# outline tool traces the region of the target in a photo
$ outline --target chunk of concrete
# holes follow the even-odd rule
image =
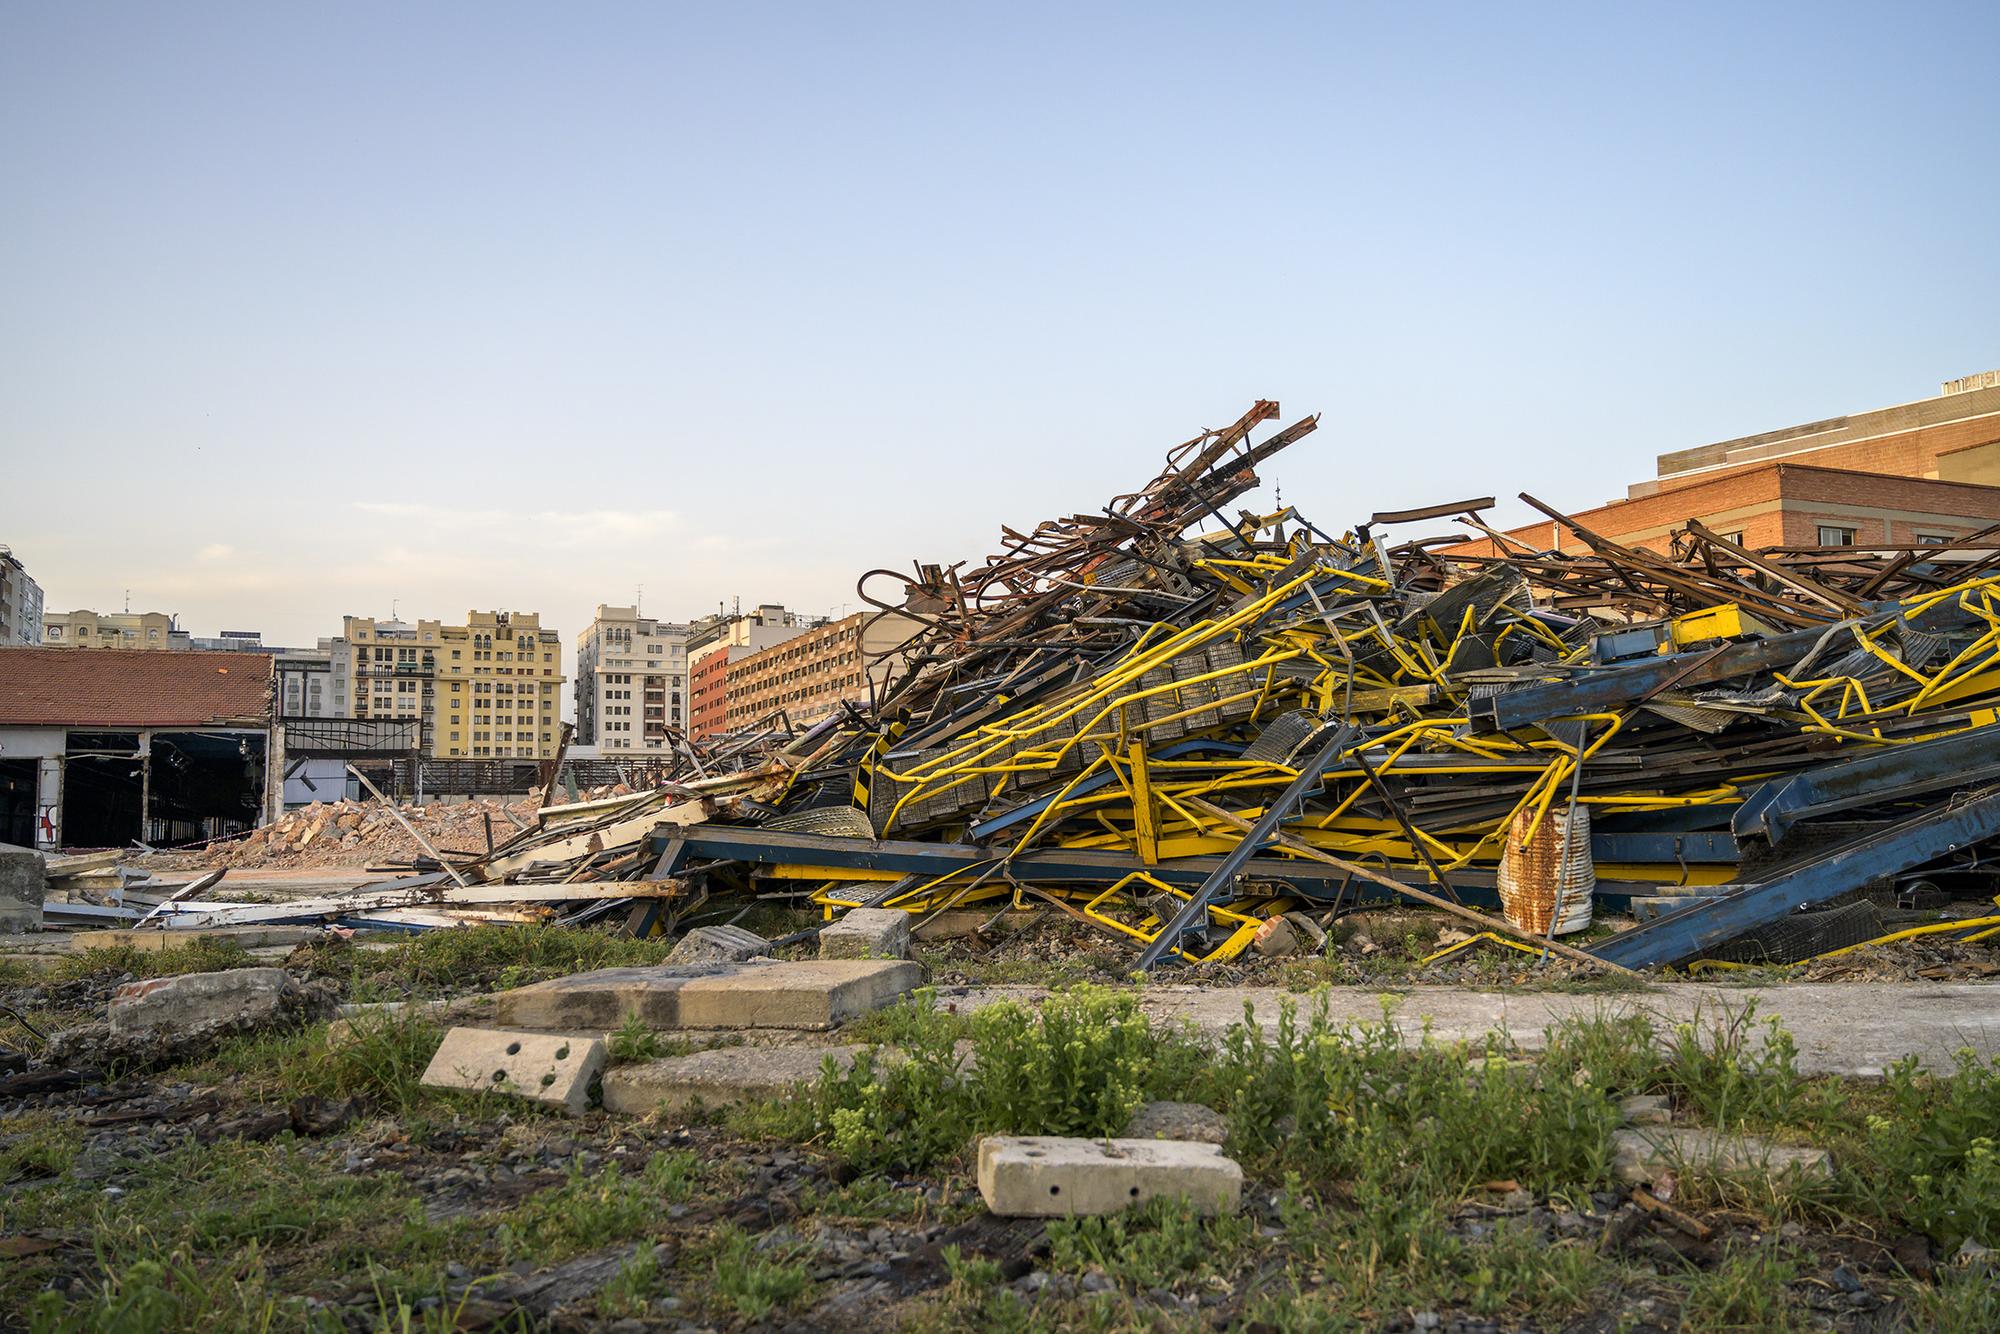
[[[1230,1129],[1228,1119],[1204,1104],[1166,1101],[1144,1103],[1135,1110],[1124,1133],[1127,1138],[1177,1140],[1223,1145],[1227,1142]]]
[[[1326,933],[1311,917],[1302,912],[1289,912],[1268,918],[1252,939],[1253,948],[1266,957],[1280,957],[1293,954],[1318,952],[1324,944]]]
[[[1005,1217],[1042,1217],[1114,1213],[1159,1196],[1184,1197],[1202,1214],[1235,1209],[1240,1202],[1243,1176],[1240,1166],[1213,1144],[1169,1140],[1044,1137],[989,1137],[979,1143],[978,1186],[990,1212]]]
[[[605,1048],[602,1039],[460,1027],[449,1030],[420,1080],[425,1086],[509,1094],[562,1108],[571,1115],[581,1115],[588,1109],[592,1080],[604,1070]]]
[[[534,984],[495,997],[498,1022],[509,1027],[565,1031],[612,1031],[634,1014],[648,1029],[663,1030],[686,1028],[756,1028],[825,1029],[887,1005],[917,986],[922,972],[914,963],[893,961],[823,960],[779,963],[762,961],[704,967],[666,965],[598,970]]]
[[[1666,1125],[1629,1127],[1613,1132],[1614,1174],[1623,1182],[1636,1185],[1648,1183],[1667,1173],[1694,1172],[1700,1174],[1730,1177],[1792,1178],[1803,1181],[1822,1180],[1831,1175],[1831,1155],[1823,1149],[1780,1145],[1756,1137],[1699,1127]]]
[[[715,1049],[610,1068],[602,1079],[603,1103],[607,1111],[640,1116],[659,1111],[679,1111],[695,1105],[713,1107],[783,1099],[820,1077],[825,1059],[831,1058],[843,1070],[851,1066],[860,1046],[735,1047]]]
[[[771,943],[757,934],[731,925],[698,927],[688,932],[675,946],[665,962],[677,965],[736,963],[767,954]]]
[[[1622,1122],[1628,1125],[1647,1126],[1667,1125],[1672,1123],[1672,1108],[1670,1098],[1664,1095],[1633,1095],[1620,1100],[1619,1109]]]
[[[177,1037],[203,1030],[246,1030],[275,1024],[285,1019],[287,996],[293,989],[285,970],[274,967],[254,967],[149,979],[120,986],[110,1000],[108,1011],[109,1031],[115,1040],[160,1034]]]
[[[908,957],[911,919],[909,913],[892,909],[854,908],[821,930],[819,937],[819,952],[822,959],[903,959]]]
[[[43,907],[47,892],[45,859],[41,853],[33,849],[0,844],[0,933],[37,932],[43,928]]]

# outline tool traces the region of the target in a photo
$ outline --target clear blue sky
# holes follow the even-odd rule
[[[862,568],[984,553],[998,527],[1098,503],[1150,476],[1166,446],[1267,396],[1325,423],[1274,469],[1285,496],[1330,528],[1377,509],[1521,488],[1577,508],[1617,495],[1665,450],[1935,393],[1938,380],[2000,365],[2000,102],[1989,6],[1009,5],[15,4],[0,9],[0,533],[45,586],[52,605],[170,609],[198,633],[246,626],[295,644],[336,630],[341,613],[458,615],[470,606],[538,608],[569,637],[599,600],[685,617],[733,595],[838,611]]]

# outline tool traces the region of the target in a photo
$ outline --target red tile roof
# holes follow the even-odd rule
[[[269,654],[172,650],[16,647],[0,649],[0,725],[111,727],[127,728],[205,725],[237,720],[265,726],[271,717],[274,661]]]

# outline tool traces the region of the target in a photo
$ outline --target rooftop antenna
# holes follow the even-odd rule
[[[124,589],[124,614],[130,614],[130,588]]]
[[[642,613],[643,591],[643,584],[638,584],[635,589],[635,613]]]
[[[397,609],[398,605],[398,600],[392,598],[392,620],[399,620],[399,614]]]

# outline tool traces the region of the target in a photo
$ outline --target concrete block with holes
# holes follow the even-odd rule
[[[1203,1142],[1147,1139],[1093,1139],[1058,1137],[989,1137],[979,1143],[978,1186],[990,1212],[1007,1218],[1111,1214],[1159,1196],[1184,1197],[1202,1214],[1234,1210],[1240,1203],[1243,1175],[1239,1164],[1225,1156],[1218,1145]]]
[[[450,1029],[421,1079],[425,1086],[504,1093],[561,1107],[573,1116],[587,1111],[593,1082],[604,1068],[606,1056],[603,1040],[597,1038],[462,1027]]]

